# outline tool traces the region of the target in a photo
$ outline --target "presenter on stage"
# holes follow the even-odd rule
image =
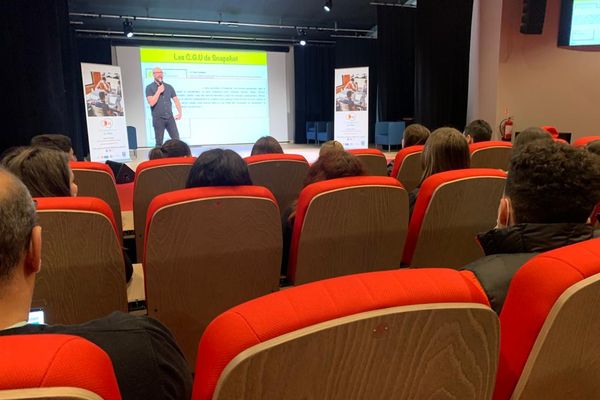
[[[146,97],[152,111],[153,123],[154,133],[155,131],[156,147],[163,144],[164,131],[166,129],[172,139],[179,139],[179,134],[175,120],[180,120],[182,115],[182,111],[180,102],[173,87],[168,84],[163,82],[163,70],[157,66],[153,70],[154,81],[146,87]],[[178,113],[173,117],[171,99],[173,99]]]

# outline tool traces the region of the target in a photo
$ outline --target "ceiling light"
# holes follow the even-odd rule
[[[134,36],[133,28],[133,24],[131,20],[129,19],[125,19],[123,22],[123,31],[126,37],[130,38]]]
[[[330,12],[332,8],[332,0],[326,0],[325,4],[324,4],[323,8],[326,12]]]
[[[307,44],[306,40],[302,39],[302,41],[301,39],[299,43],[301,46],[305,46]]]

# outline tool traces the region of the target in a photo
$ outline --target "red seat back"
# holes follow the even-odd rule
[[[196,159],[192,157],[176,157],[174,158],[167,158],[145,161],[138,165],[135,178],[133,200],[134,227],[136,236],[136,245],[138,262],[142,262],[144,242],[144,234],[146,226],[146,216],[149,205],[153,198],[160,194],[176,190],[184,189],[192,165]]]
[[[541,254],[532,259],[517,271],[513,278],[500,316],[501,332],[500,360],[495,391],[494,400],[504,400],[510,398],[544,322],[557,299],[571,286],[593,275],[600,273],[600,238],[579,243]]]
[[[399,267],[408,224],[408,195],[397,180],[389,177],[363,176],[334,179],[315,183],[304,188],[299,195],[291,241],[287,275],[292,283],[297,284],[348,274],[395,268]]]
[[[396,155],[392,172],[390,176],[399,180],[407,191],[410,192],[417,187],[421,180],[423,172],[421,157],[424,147],[423,145],[416,145],[400,150]]]
[[[43,334],[27,335],[4,336],[0,337],[0,398],[3,390],[34,388],[73,387],[87,390],[96,394],[106,400],[117,400],[121,398],[110,358],[104,351],[94,344],[80,337],[65,335]]]
[[[582,137],[576,140],[573,144],[576,147],[584,147],[591,142],[598,140],[600,140],[600,136],[598,135],[594,135],[596,136],[588,136]]]
[[[445,269],[381,271],[341,277],[315,282],[291,288],[250,301],[233,308],[218,316],[208,327],[199,344],[193,395],[193,400],[205,400],[212,399],[218,381],[225,368],[236,356],[252,347],[289,333],[325,322],[370,311],[400,306],[437,303],[476,303],[488,306],[488,301],[482,290],[473,280],[472,274]],[[326,348],[321,348],[320,352],[334,358]],[[495,364],[496,360],[492,358],[490,365]]]
[[[496,223],[498,205],[504,189],[506,173],[497,169],[477,169],[454,170],[432,175],[424,181],[419,191],[410,222],[403,258],[404,264],[416,267],[460,267],[483,256],[483,252],[476,240],[476,235],[494,227]]]
[[[347,151],[356,156],[362,163],[366,170],[368,175],[375,176],[388,176],[387,169],[387,160],[383,152],[377,149],[351,149]]]

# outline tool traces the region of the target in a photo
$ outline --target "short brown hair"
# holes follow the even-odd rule
[[[403,139],[403,148],[405,148],[416,145],[423,145],[427,140],[430,134],[430,130],[426,127],[420,124],[412,124],[405,128]]]
[[[30,143],[32,146],[36,146],[48,148],[62,151],[69,154],[72,149],[72,144],[71,139],[67,136],[60,134],[42,134],[33,137]]]
[[[304,182],[304,186],[317,182],[332,179],[353,176],[361,176],[366,174],[364,167],[360,160],[354,155],[344,151],[328,151],[318,158],[318,159],[310,168],[307,176]]]
[[[344,148],[343,146],[339,141],[335,140],[329,140],[321,145],[319,152],[319,156],[321,156],[328,152],[335,151],[337,151],[344,152]]]
[[[29,190],[32,197],[50,197],[71,196],[70,185],[70,169],[66,153],[42,147],[23,147],[12,152],[2,159],[2,165],[20,179]]]
[[[256,155],[267,154],[282,154],[284,153],[282,148],[278,141],[274,138],[270,136],[265,136],[258,139],[253,146],[251,152],[252,156]]]
[[[423,173],[421,183],[431,175],[451,170],[460,169],[465,169],[470,167],[470,154],[468,145],[464,136],[457,130],[453,128],[445,127],[436,130],[431,134],[426,143],[422,155],[422,159]]]

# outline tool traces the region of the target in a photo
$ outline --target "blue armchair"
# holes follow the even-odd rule
[[[405,122],[376,122],[375,143],[377,145],[388,145],[388,151],[390,151],[392,145],[401,145],[403,137],[405,126]]]
[[[306,124],[306,141],[308,144],[310,140],[314,141],[316,144],[317,140],[317,122],[313,121],[307,121]]]
[[[324,121],[318,123],[317,134],[317,143],[329,141],[334,139],[333,130],[333,123],[329,121],[330,122],[324,122]]]

